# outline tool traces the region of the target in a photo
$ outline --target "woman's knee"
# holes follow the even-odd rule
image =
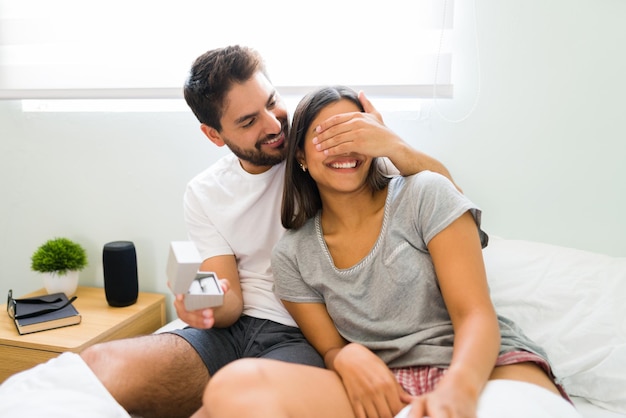
[[[213,398],[217,396],[218,392],[245,391],[249,389],[255,389],[272,386],[270,368],[273,361],[269,360],[253,359],[240,359],[225,366],[216,373],[210,380],[204,395]]]
[[[278,382],[273,382],[271,368],[276,361],[256,359],[242,359],[231,363],[219,370],[210,380],[204,392],[203,403],[210,416],[218,416],[222,417],[242,415],[238,416],[254,416],[254,411],[269,411],[279,407],[280,397],[276,391]]]

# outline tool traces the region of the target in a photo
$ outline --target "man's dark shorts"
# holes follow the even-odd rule
[[[299,328],[284,325],[268,320],[242,316],[236,323],[227,328],[198,329],[189,327],[171,332],[183,338],[196,350],[206,366],[211,376],[215,374],[220,368],[235,360],[248,357],[265,358],[320,367],[325,367],[323,360],[317,352],[306,340]]]

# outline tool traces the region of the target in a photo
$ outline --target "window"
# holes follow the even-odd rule
[[[453,0],[391,0],[380,2],[321,0],[310,2],[245,0],[232,2],[201,0],[111,0],[104,2],[77,0],[0,0],[0,99],[52,98],[73,99],[98,98],[180,98],[187,71],[196,57],[210,48],[238,43],[255,47],[265,58],[272,81],[283,94],[301,94],[310,86],[325,84],[346,84],[380,97],[434,97],[452,97],[451,73],[452,57],[449,39],[453,20]]]

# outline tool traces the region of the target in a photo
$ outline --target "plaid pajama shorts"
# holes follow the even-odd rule
[[[414,396],[418,396],[433,391],[439,381],[444,375],[447,369],[443,368],[428,366],[415,366],[417,367],[395,368],[391,369],[400,385],[409,393]],[[527,362],[533,362],[540,366],[554,381],[554,377],[550,367],[546,360],[536,354],[524,351],[512,351],[499,356],[496,362],[496,366],[501,366]],[[562,386],[554,382],[563,397],[568,401],[572,402]]]

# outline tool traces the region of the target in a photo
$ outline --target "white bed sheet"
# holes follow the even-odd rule
[[[622,418],[626,417],[626,415],[610,411],[590,403],[590,402],[583,398],[579,397],[571,397],[571,398],[580,414],[585,418]]]

